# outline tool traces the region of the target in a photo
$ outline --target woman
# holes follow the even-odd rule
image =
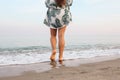
[[[51,36],[50,40],[52,48],[52,53],[50,57],[51,61],[55,61],[56,50],[56,46],[57,40],[56,38],[57,34],[58,31],[58,39],[59,43],[58,41],[59,49],[59,61],[60,63],[63,59],[63,54],[65,43],[64,36],[66,28],[70,22],[71,20],[72,22],[72,17],[70,11],[70,6],[71,6],[73,1],[71,0],[46,0],[45,2],[47,9],[48,7],[46,19],[44,20],[44,24],[46,24],[49,28],[50,26],[50,32]]]

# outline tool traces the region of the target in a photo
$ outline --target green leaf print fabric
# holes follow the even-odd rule
[[[46,7],[48,8],[47,12],[46,17],[44,20],[44,24],[51,28],[58,29],[56,28],[60,28],[66,26],[70,23],[71,20],[72,22],[72,16],[70,10],[70,6],[72,6],[72,4],[73,0],[66,0],[66,5],[63,7],[62,8],[58,6],[57,5],[55,1],[56,0],[46,0],[45,3]]]

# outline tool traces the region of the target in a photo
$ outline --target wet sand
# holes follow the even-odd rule
[[[79,59],[77,60],[71,60],[65,61],[64,60],[63,65],[62,65],[57,62],[57,64],[55,65],[49,65],[50,62],[34,64],[31,65],[35,65],[34,67],[30,65],[29,66],[27,65],[22,65],[25,66],[21,68],[21,66],[19,65],[10,66],[13,68],[11,68],[11,72],[13,75],[12,70],[15,71],[14,69],[16,69],[16,71],[20,71],[24,70],[25,71],[21,73],[23,74],[9,76],[5,76],[5,74],[2,76],[0,76],[0,80],[120,80],[120,58],[117,59],[113,59],[111,60],[101,61],[92,59],[91,61],[93,60],[96,62],[92,63],[94,62],[90,63],[87,63],[87,60],[85,64],[81,64],[77,61],[83,61]],[[10,73],[10,67],[9,70],[8,67],[7,65],[6,69],[8,69],[8,70],[5,71],[9,73]],[[2,73],[0,70],[0,74]],[[84,60],[83,60],[84,62],[86,61]],[[100,59],[102,59],[101,57]],[[5,67],[3,68],[5,69]],[[37,66],[37,70],[36,68]],[[17,70],[18,69],[20,70]],[[4,70],[3,71],[4,73]]]

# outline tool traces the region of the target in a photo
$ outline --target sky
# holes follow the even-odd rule
[[[116,35],[120,36],[120,0],[73,0],[73,4],[71,7],[71,11],[73,20],[69,26],[68,27],[66,33],[68,35],[78,35],[76,36],[83,35]],[[30,36],[35,37],[49,35],[49,28],[43,24],[43,21],[46,15],[47,7],[46,9],[45,3],[44,5],[45,0],[0,0],[0,37],[23,37]]]

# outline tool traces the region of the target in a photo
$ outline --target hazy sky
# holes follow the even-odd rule
[[[73,22],[68,26],[67,30],[67,34],[70,35],[120,35],[120,0],[73,0],[73,4],[71,8],[72,15],[73,19]],[[1,37],[5,36],[9,37],[14,36],[34,36],[45,35],[49,35],[49,28],[44,25],[43,22],[44,19],[46,15],[46,11],[47,9],[45,6],[44,1],[46,0],[0,0],[0,35]]]

